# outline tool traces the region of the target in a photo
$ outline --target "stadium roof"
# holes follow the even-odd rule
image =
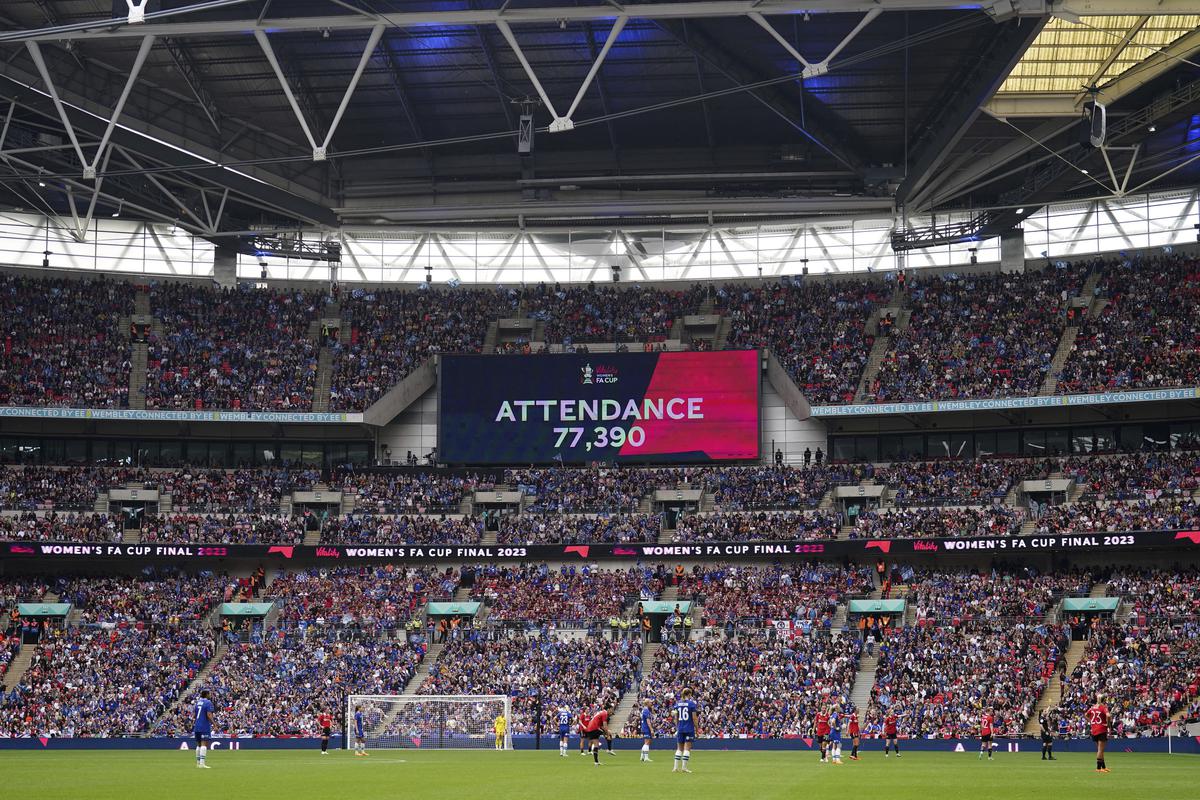
[[[0,9],[0,206],[81,219],[119,213],[172,222],[211,239],[260,226],[490,225],[766,221],[1004,206],[1015,211],[986,218],[972,235],[991,235],[1048,201],[1195,184],[1200,178],[1200,76],[1196,6],[1186,0],[986,0],[854,0],[799,3],[788,0],[670,0],[656,3],[574,0],[207,0],[148,0],[146,22],[129,25],[125,0],[7,0]],[[1082,87],[1094,84],[1109,104],[1110,142],[1128,149],[1103,153],[1078,145]],[[532,115],[532,152],[519,152],[522,113]]]

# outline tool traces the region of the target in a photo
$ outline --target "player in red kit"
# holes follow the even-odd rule
[[[1110,771],[1106,766],[1105,754],[1108,735],[1109,713],[1107,708],[1103,703],[1101,695],[1097,695],[1095,704],[1085,711],[1085,718],[1090,730],[1091,736],[1097,747],[1096,754],[1097,772],[1106,773]]]
[[[586,707],[580,710],[579,721],[579,749],[580,755],[586,755],[587,751],[587,730],[590,719],[590,710]]]
[[[850,716],[848,732],[852,742],[852,751],[850,757],[851,760],[859,760],[858,751],[860,740],[860,726],[857,709],[852,707],[850,712]]]
[[[608,719],[610,712],[610,707],[606,704],[601,710],[591,717],[587,725],[587,740],[596,764],[599,765],[599,757],[600,747],[599,740],[600,736],[611,737],[608,728]]]
[[[815,721],[815,730],[817,742],[820,750],[820,763],[827,763],[827,746],[829,735],[831,730],[829,712],[822,710],[816,714]]]
[[[900,755],[898,744],[898,718],[894,710],[889,710],[885,716],[884,721],[885,759],[889,754],[889,747],[894,748],[898,759]]]
[[[990,708],[985,710],[980,720],[980,735],[981,745],[978,758],[981,760],[986,749],[989,762],[993,757],[994,741],[993,742],[995,720],[993,712]]]
[[[317,718],[317,723],[321,733],[321,752],[324,756],[328,754],[328,747],[333,721],[332,717],[328,712],[322,711]]]

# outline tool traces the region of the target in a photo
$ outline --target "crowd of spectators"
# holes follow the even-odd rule
[[[977,537],[1016,535],[1025,519],[1024,510],[1001,505],[984,506],[942,507],[920,507],[868,510],[857,515],[849,537],[874,539],[893,538]]]
[[[328,519],[321,527],[321,542],[329,544],[477,544],[482,540],[483,524],[480,518],[471,516],[427,516],[413,515],[391,516],[355,513],[344,517]]]
[[[264,591],[264,600],[279,603],[279,627],[304,633],[351,628],[373,638],[397,629],[422,613],[426,602],[451,599],[458,586],[459,576],[454,569],[390,565],[374,567],[339,567],[281,572]]]
[[[0,633],[7,629],[11,624],[19,621],[19,615],[13,617],[12,613],[23,602],[36,602],[42,599],[48,588],[46,580],[36,577],[27,578],[11,577],[0,577]]]
[[[678,598],[693,600],[701,605],[705,622],[721,625],[728,620],[757,622],[790,621],[802,630],[829,629],[838,604],[844,602],[848,595],[867,595],[874,587],[870,571],[866,568],[848,567],[814,562],[782,565],[723,564],[695,567],[684,575],[678,584]]]
[[[1176,450],[1168,452],[1135,453],[1109,457],[1075,458],[1066,460],[1061,468],[1064,475],[1086,485],[1086,498],[1100,500],[1156,500],[1164,496],[1185,494],[1189,495],[1200,488],[1200,450]]]
[[[1031,462],[1017,459],[975,459],[922,462],[896,462],[875,470],[874,478],[877,483],[885,484],[895,492],[894,501],[897,506],[954,505],[984,505],[1003,500],[1011,486],[1019,480],[1032,478],[1037,469]]]
[[[696,514],[679,518],[672,541],[683,543],[753,541],[782,541],[812,539],[832,540],[837,538],[842,524],[842,515],[835,511],[815,511],[811,512],[723,512]]]
[[[1048,534],[1150,530],[1193,529],[1200,527],[1200,509],[1194,500],[1164,497],[1155,501],[1107,502],[1083,501],[1042,508],[1037,516],[1035,533]]]
[[[728,347],[771,349],[810,400],[825,404],[853,400],[875,337],[867,333],[869,319],[891,298],[893,282],[792,279],[775,283],[668,290],[637,286],[545,285],[523,290],[494,289],[352,290],[340,298],[341,329],[323,339],[333,350],[332,409],[363,410],[435,352],[479,352],[490,321],[520,312],[545,322],[545,339],[574,348],[589,342],[661,342],[679,317],[699,311],[706,294],[731,323]],[[1101,270],[1096,295],[1105,303],[1098,314],[1085,320],[1057,383],[1060,392],[1191,385],[1200,370],[1200,262],[1188,254],[1053,267],[1023,275],[906,275],[910,326],[879,326],[893,344],[865,397],[877,401],[1030,395],[1038,392],[1067,321],[1068,300],[1077,295],[1089,269]],[[145,404],[152,409],[311,410],[320,342],[309,334],[333,298],[322,292],[242,288],[226,290],[178,282],[153,286],[150,303],[162,333],[150,333]],[[127,407],[131,351],[119,322],[132,314],[135,285],[119,281],[81,281],[0,276],[0,295],[10,320],[0,354],[0,405]]]
[[[592,284],[567,286],[543,284],[524,291],[521,298],[524,310],[532,317],[545,322],[546,342],[569,344],[605,342],[656,342],[667,338],[676,319],[698,308],[698,289],[684,290],[667,290],[632,285],[620,287],[598,286]]]
[[[1095,294],[1107,302],[1098,314],[1084,320],[1058,379],[1057,391],[1065,394],[1147,388],[1194,386],[1200,379],[1200,263],[1194,255],[1179,253],[1115,260],[1103,266]]]
[[[874,311],[886,304],[891,293],[891,286],[864,281],[806,281],[782,282],[753,286],[728,286],[717,289],[717,311],[730,319],[731,327],[727,346],[731,348],[770,348],[810,402],[824,404],[849,402],[853,400],[873,343],[865,331],[868,320]]]
[[[1060,597],[1087,597],[1092,581],[1090,574],[1067,572],[1040,575],[1031,571],[1016,572],[993,570],[988,572],[938,572],[920,571],[907,576],[907,603],[914,608],[916,624],[920,626],[958,626],[965,622],[999,623],[1004,621],[1041,622]]]
[[[79,737],[108,737],[146,734],[211,658],[214,652],[213,639],[197,625],[152,627],[78,628],[53,628],[36,647],[32,663],[15,688],[6,695],[0,695],[0,738],[42,736]]]
[[[111,487],[124,485],[127,480],[132,480],[138,473],[129,470],[100,467],[59,467],[24,466],[0,468],[0,508],[20,510],[54,509],[63,510],[94,510],[97,494]]]
[[[885,402],[1037,395],[1066,326],[1067,300],[1079,294],[1081,270],[1055,268],[1018,275],[1000,274],[931,276],[908,280],[912,316],[907,329],[894,331],[892,347],[866,394],[868,401]]]
[[[327,712],[340,723],[346,712],[348,694],[402,694],[424,651],[402,640],[378,639],[340,640],[333,630],[303,637],[298,632],[272,629],[257,641],[235,643],[217,662],[204,684],[212,693],[217,731],[245,737],[320,735],[316,717]],[[169,722],[175,735],[188,735],[192,722],[185,708]]]
[[[171,494],[173,510],[193,513],[236,512],[267,514],[278,513],[281,498],[292,491],[309,489],[320,477],[316,470],[292,470],[271,468],[223,470],[196,467],[167,471],[155,471],[146,478],[147,485],[155,486],[163,494]]]
[[[1200,573],[1193,569],[1169,571],[1122,569],[1108,578],[1106,595],[1110,597],[1118,597],[1132,606],[1132,622],[1143,627],[1149,624],[1169,624],[1175,620],[1190,620],[1200,623]]]
[[[639,599],[652,600],[661,593],[664,583],[662,575],[642,566],[610,570],[591,566],[563,565],[556,569],[543,564],[514,565],[488,564],[477,568],[470,594],[472,600],[485,602],[489,608],[489,619],[499,621],[578,621],[602,619],[620,615],[627,602]]]
[[[4,677],[10,664],[19,652],[21,644],[21,627],[16,627],[11,630],[0,629],[0,685],[3,684]],[[8,621],[0,617],[0,625],[7,627]],[[0,601],[0,612],[4,611],[3,605]],[[0,695],[0,705],[4,698]]]
[[[706,491],[712,494],[715,506],[723,510],[776,509],[815,508],[829,489],[836,484],[857,483],[869,468],[830,464],[804,467],[771,466],[713,468],[705,471],[703,480]]]
[[[1162,736],[1174,713],[1194,704],[1200,695],[1200,622],[1193,618],[1174,626],[1161,618],[1151,625],[1140,625],[1134,621],[1124,624],[1111,621],[1097,621],[1090,628],[1084,657],[1064,681],[1059,711],[1069,721],[1074,732],[1085,733],[1084,713],[1095,701],[1097,694],[1102,695],[1110,713],[1110,735],[1117,737]]]
[[[504,545],[520,544],[577,543],[657,543],[661,530],[661,518],[655,514],[629,514],[606,516],[544,514],[507,515],[501,522],[497,542]]]
[[[121,542],[122,533],[116,519],[105,514],[48,512],[43,514],[26,512],[15,516],[0,516],[0,539],[19,541],[65,542]]]
[[[639,641],[627,639],[612,643],[597,637],[561,638],[557,635],[531,636],[519,633],[507,637],[486,639],[477,632],[469,631],[466,635],[447,643],[418,691],[418,695],[507,695],[512,698],[510,734],[533,734],[539,726],[535,716],[540,701],[542,732],[557,730],[557,711],[561,706],[570,709],[574,720],[581,708],[594,706],[603,695],[615,703],[632,687],[641,667]],[[491,729],[491,719],[468,720],[453,716],[447,723],[450,733]]]
[[[0,275],[0,306],[4,311],[2,350],[0,354],[0,405],[105,408],[127,406],[132,348],[120,329],[120,320],[133,312],[134,285],[123,281],[44,278],[36,279],[11,275]]]
[[[338,411],[366,409],[434,353],[480,353],[490,321],[515,314],[515,302],[505,290],[455,288],[448,290],[401,291],[395,290],[355,289],[344,296],[341,303],[342,337],[334,345],[330,408]]]
[[[998,734],[1019,733],[1032,713],[1069,642],[1069,627],[1027,622],[1004,624],[983,619],[892,629],[879,646],[879,660],[864,727],[864,735],[879,735],[885,712],[896,711],[900,735],[912,738],[949,738],[978,736],[982,714],[993,708]]]
[[[190,514],[149,515],[142,520],[140,541],[146,543],[243,544],[300,544],[304,538],[304,522],[301,518],[277,515],[239,513],[235,514]]]
[[[148,566],[140,576],[123,576],[59,578],[53,589],[62,603],[70,603],[78,613],[78,623],[83,626],[126,627],[142,624],[178,626],[180,622],[190,622],[204,619],[222,599],[227,587],[237,583],[230,578],[205,571],[194,574],[167,568],[154,569]]]
[[[477,488],[478,479],[472,476],[440,475],[428,472],[414,473],[380,473],[347,471],[336,474],[332,483],[343,492],[355,495],[354,512],[360,514],[422,514],[458,511],[462,500]]]
[[[534,497],[527,510],[538,512],[600,512],[637,511],[642,497],[654,489],[675,485],[675,470],[596,467],[576,469],[535,469],[505,470],[504,484],[518,487],[523,493]]]
[[[789,637],[770,635],[761,631],[732,638],[711,637],[663,645],[656,663],[640,686],[640,699],[651,701],[652,730],[668,734],[675,729],[671,711],[679,692],[685,687],[693,688],[698,706],[696,725],[698,735],[708,738],[770,738],[812,736],[815,729],[815,715],[837,698],[848,698],[856,675],[861,645],[856,637],[801,636]],[[638,714],[637,708],[626,725],[626,735],[636,735]]]
[[[163,337],[149,337],[145,397],[147,409],[232,409],[249,411],[276,410],[309,411],[312,405],[317,367],[318,344],[309,335],[310,326],[319,319],[328,297],[320,292],[239,288],[230,290],[168,282],[154,287],[151,298],[153,313],[162,323]]]

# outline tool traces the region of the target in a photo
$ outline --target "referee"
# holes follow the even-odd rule
[[[1042,750],[1041,756],[1042,760],[1055,760],[1053,753],[1053,744],[1054,722],[1052,715],[1049,709],[1043,709],[1039,715],[1039,722]]]

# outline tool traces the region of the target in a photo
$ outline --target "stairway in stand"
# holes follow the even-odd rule
[[[891,350],[892,340],[889,336],[876,336],[854,396],[854,402],[859,403],[863,402],[877,377],[882,363]]]
[[[131,366],[129,380],[128,408],[138,410],[146,409],[145,390],[147,378],[148,352],[148,344],[141,342],[134,342],[132,346]]]
[[[169,727],[171,721],[179,711],[191,701],[191,696],[203,686],[221,659],[229,649],[228,643],[223,639],[218,639],[213,655],[196,676],[180,694],[167,710],[159,717],[154,726],[155,731]]]
[[[141,410],[146,408],[145,397],[145,389],[147,377],[148,353],[148,344],[144,342],[132,342],[131,347],[131,366],[129,380],[128,407],[132,409]],[[130,336],[129,322],[144,324],[151,316],[150,295],[144,288],[140,288],[134,297],[134,317],[123,319],[122,336]],[[161,324],[151,320],[152,329],[156,335],[161,335]]]
[[[2,683],[3,693],[7,694],[17,685],[30,666],[37,648],[33,645],[24,644],[20,648],[16,656],[9,662],[8,667],[4,674]]]
[[[864,719],[872,688],[874,684],[878,665],[878,656],[868,656],[864,653],[860,658],[858,671],[850,693],[850,701],[856,707],[858,716],[861,724]]]
[[[1035,734],[1039,732],[1038,716],[1044,709],[1056,707],[1061,702],[1061,685],[1055,672],[1048,682],[1035,708],[1025,726],[1025,734]],[[1065,656],[1065,665],[1066,673],[1070,675],[1086,654],[1087,641],[1071,641]]]
[[[624,730],[634,710],[638,704],[639,694],[638,687],[631,687],[632,689],[624,694],[610,717],[611,723],[611,728],[614,732]],[[655,643],[645,644],[642,653],[642,672],[643,676],[650,674],[662,645]]]
[[[426,679],[430,676],[432,669],[444,647],[442,643],[431,643],[413,675],[406,685],[403,694],[408,695],[416,695]]]

